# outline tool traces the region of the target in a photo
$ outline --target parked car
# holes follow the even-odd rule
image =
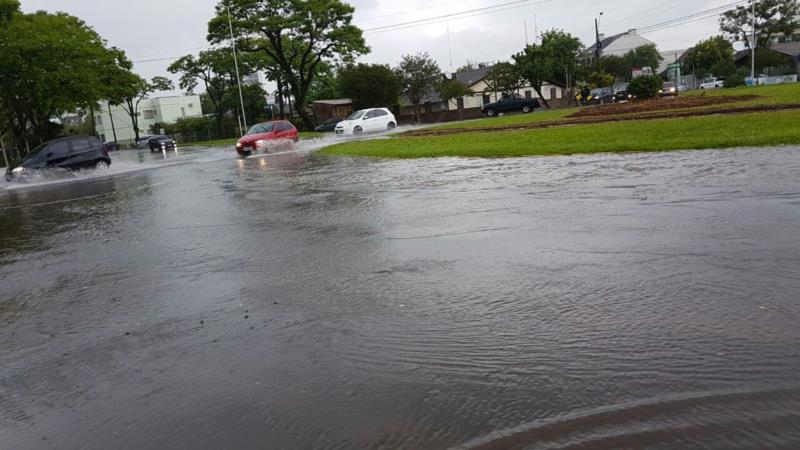
[[[174,150],[176,146],[175,140],[165,135],[157,135],[153,136],[148,140],[147,145],[151,153],[156,152],[162,150]]]
[[[331,118],[318,125],[315,129],[316,132],[334,132],[337,124],[344,119],[338,118]]]
[[[604,87],[602,88],[598,88],[591,90],[590,94],[593,103],[598,104],[613,103],[615,100],[615,93],[613,88],[609,87]]]
[[[713,89],[725,87],[724,86],[725,79],[722,77],[712,77],[704,79],[699,88],[704,90],[707,89]]]
[[[7,168],[5,177],[7,181],[20,181],[37,174],[49,171],[77,171],[88,168],[94,168],[100,170],[107,170],[111,163],[108,148],[97,138],[93,136],[70,136],[49,141],[36,147],[21,164]]]
[[[530,113],[541,106],[538,99],[530,98],[525,98],[512,94],[510,95],[504,95],[499,101],[482,106],[481,111],[489,117],[493,117],[500,113],[520,111],[524,113]]]
[[[689,90],[688,86],[684,84],[677,84],[676,86],[679,93],[681,92],[685,92]]]
[[[144,136],[140,136],[140,138],[136,143],[136,147],[139,149],[144,149],[148,148],[148,143],[152,136],[150,135],[146,135]]]
[[[118,143],[113,141],[108,141],[110,142],[105,142],[104,144],[109,151],[119,151],[119,147]]]
[[[284,120],[276,120],[276,121],[260,123],[251,127],[247,134],[238,141],[236,145],[236,150],[239,155],[246,156],[251,154],[259,150],[262,143],[273,141],[296,142],[299,140],[299,136],[298,131],[295,126],[288,121]]]
[[[661,97],[677,97],[679,94],[678,86],[675,83],[667,82],[662,84],[662,88],[658,91]]]
[[[629,84],[628,83],[625,83],[614,86],[614,101],[618,102],[625,101],[632,99],[632,95],[628,93],[627,89]]]
[[[395,129],[397,125],[396,119],[389,109],[385,108],[372,108],[357,111],[345,120],[338,123],[335,128],[335,135],[359,135],[363,133],[376,132]]]

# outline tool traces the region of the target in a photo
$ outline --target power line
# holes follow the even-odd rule
[[[673,19],[637,29],[637,32],[646,33],[657,31],[692,22],[716,16],[731,8],[747,2],[747,0],[741,0],[736,2],[713,8],[685,16]]]

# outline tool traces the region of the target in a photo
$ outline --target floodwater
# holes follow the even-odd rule
[[[35,185],[0,186],[0,449],[200,449],[327,448],[356,449],[799,448],[800,437],[800,148],[790,148],[510,159],[446,159],[394,161],[324,157],[310,146],[297,152],[238,160],[226,150],[187,151],[167,157],[137,153],[118,156],[109,173]]]

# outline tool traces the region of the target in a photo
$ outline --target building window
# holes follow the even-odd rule
[[[525,97],[529,99],[532,98],[532,91],[528,90],[526,90],[525,93]]]
[[[96,115],[95,117],[95,121],[96,125],[98,125],[102,126],[103,125],[102,116],[100,115]]]
[[[482,100],[484,105],[491,103],[491,98],[489,94],[483,94]]]
[[[181,107],[181,113],[182,117],[185,117],[186,116],[185,109],[184,107]]]
[[[188,108],[190,108],[190,109],[194,107],[193,103],[188,103]]]
[[[155,118],[155,111],[153,110],[144,110],[143,113],[143,118],[146,120],[151,120]]]

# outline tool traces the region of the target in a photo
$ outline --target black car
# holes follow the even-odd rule
[[[631,100],[633,96],[627,92],[628,86],[627,82],[626,84],[621,84],[614,87],[614,101],[619,102]]]
[[[534,109],[540,107],[538,99],[520,97],[512,94],[503,96],[498,102],[486,104],[480,110],[489,117],[493,117],[500,113],[516,111],[520,111],[524,113],[532,112]]]
[[[156,135],[158,136],[153,136],[149,139],[147,144],[149,148],[151,153],[156,152],[160,150],[174,150],[176,147],[176,142],[171,138],[165,135]]]
[[[668,83],[663,83],[662,87],[659,91],[660,97],[676,97],[679,95],[679,91],[678,86],[674,83],[666,82]]]
[[[613,88],[609,87],[604,87],[602,88],[598,88],[591,91],[592,102],[596,104],[600,104],[613,103],[615,100],[615,93]]]
[[[101,170],[108,169],[111,163],[107,147],[97,138],[92,136],[70,136],[49,141],[36,147],[21,164],[7,168],[5,177],[7,181],[21,180],[33,174],[53,170],[65,170],[76,171],[87,168],[93,168]]]
[[[332,118],[325,121],[316,127],[314,131],[317,132],[334,132],[337,124],[343,120],[342,118]]]

